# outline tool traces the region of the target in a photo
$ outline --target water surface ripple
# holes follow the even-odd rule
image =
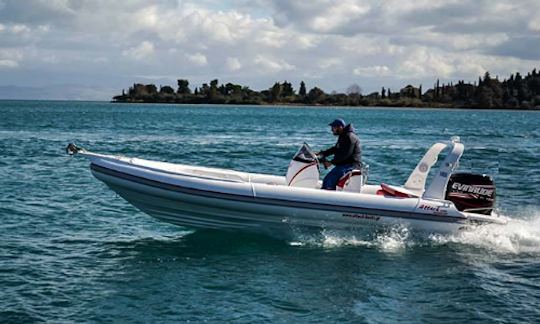
[[[180,321],[289,322],[485,322],[534,322],[540,318],[540,167],[540,112],[477,111],[471,110],[306,108],[166,105],[137,105],[82,102],[32,102],[0,101],[0,323],[60,322],[176,322]],[[86,160],[65,157],[63,149],[71,140],[94,151],[176,162],[284,175],[290,157],[304,140],[318,150],[335,142],[325,125],[336,116],[354,123],[362,140],[364,160],[370,164],[370,182],[403,183],[419,158],[432,143],[458,134],[466,145],[461,168],[477,171],[486,170],[496,176],[499,211],[513,219],[505,228],[495,226],[451,236],[417,237],[406,228],[397,227],[367,238],[351,233],[332,232],[306,233],[301,230],[290,241],[250,234],[194,230],[161,223],[133,208],[91,176]]]

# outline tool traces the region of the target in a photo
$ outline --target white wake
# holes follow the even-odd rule
[[[375,232],[368,236],[338,231],[324,230],[317,235],[298,235],[288,243],[293,246],[316,246],[330,249],[351,246],[360,246],[377,249],[383,252],[399,252],[411,248],[427,246],[462,245],[466,247],[473,247],[487,250],[492,253],[509,254],[540,254],[540,210],[536,209],[516,216],[510,216],[507,225],[484,225],[454,234],[421,234],[415,233],[408,228],[402,225],[391,227],[384,230]]]
[[[507,225],[490,225],[480,226],[469,231],[466,231],[451,235],[433,235],[429,237],[435,244],[445,244],[450,243],[461,244],[486,249],[493,252],[508,254],[519,254],[523,253],[536,254],[540,254],[540,211],[535,211],[532,215],[521,218],[510,217]]]

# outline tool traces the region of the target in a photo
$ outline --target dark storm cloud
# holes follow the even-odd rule
[[[528,36],[524,37],[514,37],[503,43],[487,51],[487,54],[505,56],[518,58],[526,60],[540,61],[540,36]]]

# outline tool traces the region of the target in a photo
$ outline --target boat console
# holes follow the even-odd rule
[[[383,183],[379,185],[367,185],[367,165],[361,170],[354,170],[344,175],[338,182],[336,191],[381,195],[386,197],[403,198],[420,198],[430,200],[444,200],[452,202],[456,206],[457,210],[462,211],[488,215],[492,212],[495,200],[495,186],[493,180],[490,176],[470,173],[455,173],[464,150],[464,146],[460,141],[459,137],[453,137],[449,142],[436,143],[430,147],[411,173],[403,186],[395,186]],[[289,165],[286,177],[286,184],[291,187],[312,188],[320,188],[319,175],[320,177],[319,161],[316,155],[311,149],[308,144],[304,143],[294,156]],[[437,162],[440,154],[445,150],[449,151],[426,189],[426,182],[431,169]]]

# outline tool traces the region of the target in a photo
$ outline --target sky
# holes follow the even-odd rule
[[[438,78],[443,82],[462,80],[473,81],[486,72],[504,78],[515,72],[525,73],[540,66],[540,0],[443,0],[366,0],[320,0],[298,1],[260,0],[207,0],[191,1],[169,0],[0,0],[0,98],[40,99],[108,100],[134,83],[151,83],[176,87],[177,79],[188,79],[192,87],[216,78],[221,82],[240,83],[256,90],[268,89],[274,82],[288,80],[297,89],[301,80],[305,81],[308,89],[317,86],[328,92],[346,90],[351,84],[358,84],[366,94],[384,87],[396,90],[408,84],[430,88]]]

